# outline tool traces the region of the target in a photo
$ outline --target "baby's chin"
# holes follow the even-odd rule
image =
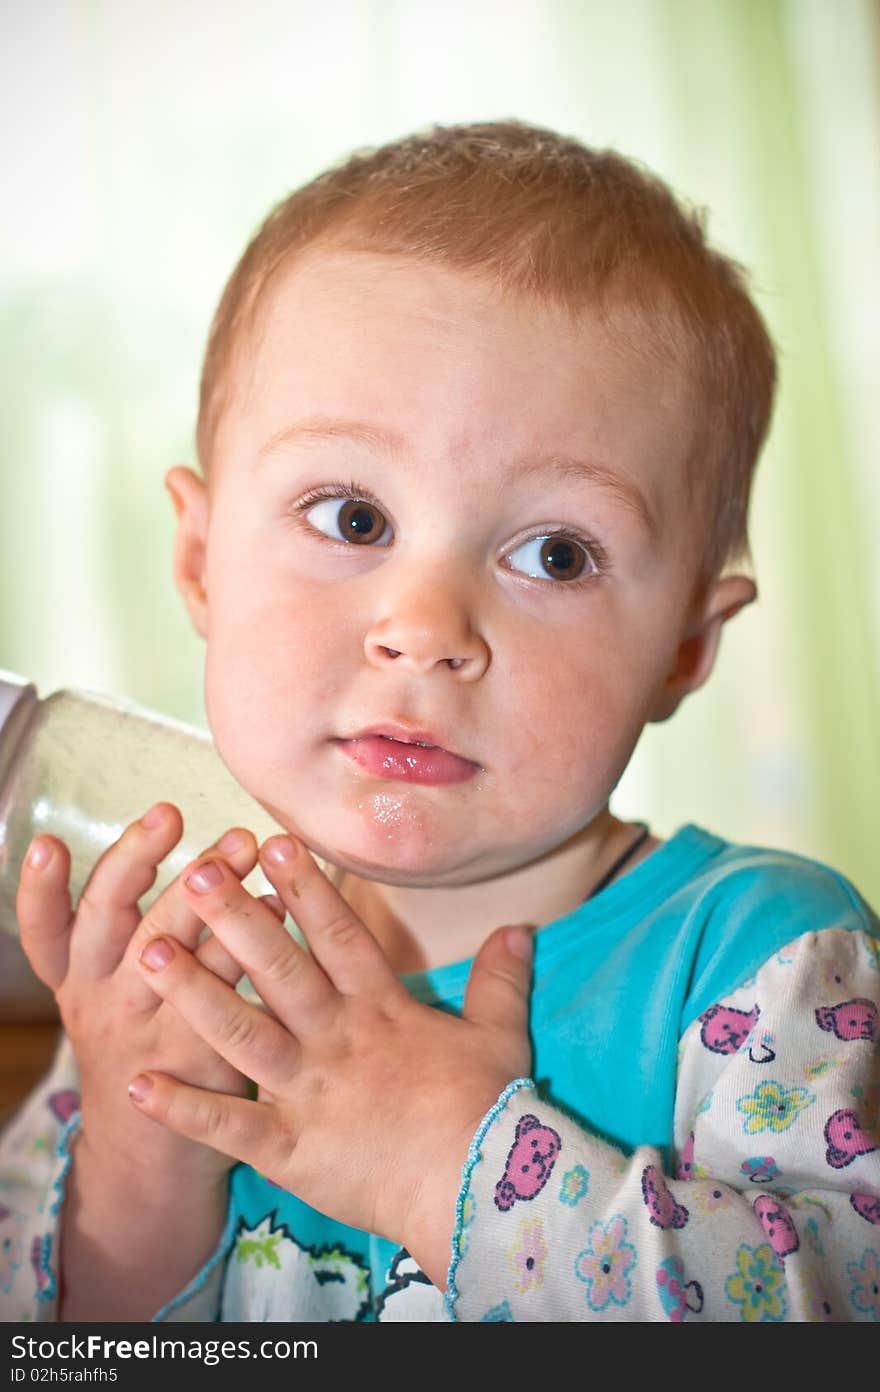
[[[497,873],[497,868],[487,866],[477,854],[473,839],[457,834],[453,841],[426,826],[421,815],[392,794],[374,794],[369,801],[371,806],[354,809],[336,809],[332,815],[315,816],[313,809],[296,819],[274,807],[265,807],[275,820],[305,843],[314,856],[340,871],[383,884],[417,888],[431,888],[473,883]]]
[[[485,871],[476,865],[472,854],[454,856],[448,849],[387,844],[380,849],[341,843],[339,838],[325,839],[318,835],[303,835],[302,839],[316,858],[342,873],[347,873],[372,882],[403,887],[427,889],[469,884],[488,878]]]

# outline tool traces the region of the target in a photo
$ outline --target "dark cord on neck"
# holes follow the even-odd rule
[[[642,829],[633,841],[615,861],[606,873],[588,895],[584,902],[588,901],[593,898],[609,884],[617,875],[624,865],[646,840],[650,835],[650,827],[644,823],[637,823]]]

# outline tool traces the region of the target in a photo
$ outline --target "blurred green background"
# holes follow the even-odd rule
[[[202,650],[171,585],[172,510],[160,480],[172,462],[195,462],[193,435],[201,352],[220,291],[245,243],[274,202],[350,150],[394,138],[431,123],[517,116],[620,151],[651,166],[689,201],[708,209],[712,241],[746,265],[781,355],[782,394],[754,493],[752,537],[760,600],[727,629],[715,677],[668,725],[649,727],[613,800],[619,815],[646,817],[661,836],[692,820],[731,838],[783,847],[835,864],[880,903],[880,670],[880,475],[876,443],[880,414],[880,11],[870,0],[448,0],[442,6],[417,0],[188,0],[41,0],[3,7],[0,148],[5,212],[0,260],[0,666],[33,678],[42,692],[73,685],[116,694],[202,725]]]

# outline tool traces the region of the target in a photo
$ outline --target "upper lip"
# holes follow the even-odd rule
[[[403,743],[428,745],[442,749],[447,752],[454,753],[445,742],[444,737],[429,730],[412,728],[406,725],[390,722],[383,722],[363,729],[354,734],[343,737],[348,740],[356,740],[379,736],[393,739]],[[456,756],[462,758],[467,756],[458,754]]]

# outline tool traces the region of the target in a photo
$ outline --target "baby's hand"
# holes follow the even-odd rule
[[[177,879],[158,897],[142,920],[138,901],[155,883],[158,865],[178,842],[184,829],[180,812],[170,803],[160,803],[125,832],[98,860],[73,913],[68,886],[71,856],[63,840],[44,834],[32,841],[22,869],[16,905],[22,945],[37,976],[54,991],[64,1027],[70,1039],[81,1073],[81,1124],[76,1153],[77,1165],[108,1172],[149,1175],[152,1185],[164,1172],[179,1185],[187,1178],[218,1179],[233,1162],[215,1151],[171,1135],[131,1108],[126,1089],[133,1074],[144,1067],[164,1069],[191,1083],[240,1095],[246,1092],[246,1079],[189,1028],[179,1014],[161,1001],[134,963],[144,942],[160,932],[190,949],[214,979],[234,985],[241,975],[241,969],[214,937],[197,946],[204,925]],[[229,831],[211,852],[227,857],[226,874],[237,881],[257,863],[257,841],[248,830]],[[271,905],[261,910],[272,918]]]
[[[255,901],[222,862],[205,863],[183,888],[192,906],[247,974],[275,1018],[246,1003],[205,963],[167,935],[146,946],[139,963],[143,976],[225,1060],[259,1083],[259,1102],[215,1094],[154,1072],[136,1080],[133,1093],[143,1112],[183,1135],[221,1148],[334,1219],[403,1244],[437,1285],[444,1288],[462,1166],[475,1130],[506,1084],[529,1070],[527,1027],[531,934],[519,928],[493,932],[474,961],[461,1019],[417,1002],[394,975],[374,939],[299,841],[277,836],[261,849],[262,866],[306,937],[311,955],[292,939],[269,908]],[[286,845],[290,859],[274,858]]]

